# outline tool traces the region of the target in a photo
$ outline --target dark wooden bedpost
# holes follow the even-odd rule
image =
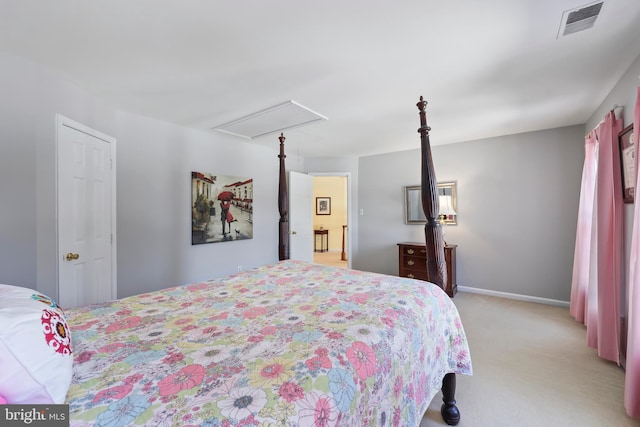
[[[425,108],[427,103],[421,96],[417,105],[420,117],[420,127],[418,131],[421,136],[421,191],[422,205],[427,221],[425,225],[427,268],[427,279],[444,289],[447,281],[447,276],[444,252],[444,244],[441,227],[438,221],[439,203],[436,177],[432,159],[429,135],[430,128],[427,124]],[[457,425],[460,420],[460,414],[455,401],[456,377],[454,373],[447,373],[442,382],[443,404],[441,408],[441,414],[445,422],[449,425]]]
[[[280,215],[279,226],[279,260],[284,260],[289,259],[289,232],[288,209],[288,198],[286,176],[285,165],[284,142],[286,138],[284,136],[282,132],[279,138],[280,144],[279,167],[278,207]]]
[[[456,377],[454,373],[447,373],[443,379],[442,384],[443,403],[441,407],[441,414],[445,422],[449,425],[457,425],[460,420],[460,413],[456,405],[455,395],[456,385]]]
[[[417,105],[419,110],[421,126],[418,130],[421,136],[421,147],[422,159],[421,164],[422,170],[421,177],[421,190],[422,206],[426,217],[425,232],[426,243],[427,277],[428,281],[436,284],[444,290],[447,279],[447,275],[444,251],[444,244],[441,227],[438,220],[439,212],[439,204],[437,186],[437,181],[432,159],[429,135],[430,128],[427,124],[425,110],[427,102],[421,97]]]

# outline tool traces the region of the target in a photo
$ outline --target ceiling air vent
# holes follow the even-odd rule
[[[593,27],[598,16],[602,8],[604,2],[597,2],[575,9],[564,11],[563,14],[561,23],[557,38],[563,36],[581,31]]]

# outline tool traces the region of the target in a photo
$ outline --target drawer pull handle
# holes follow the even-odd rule
[[[407,254],[411,255],[414,254],[414,250],[410,248],[408,249],[407,250]]]
[[[409,278],[414,278],[414,275],[410,273],[406,276]]]
[[[427,253],[426,252],[426,249],[421,249],[420,253],[421,252],[423,254]]]
[[[407,263],[407,265],[412,266],[416,263],[412,260],[408,260]]]

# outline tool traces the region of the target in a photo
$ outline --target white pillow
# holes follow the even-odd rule
[[[70,330],[66,322],[63,311],[49,298],[31,289],[20,287],[0,284],[0,398],[4,398],[9,404],[31,404],[64,403],[71,382],[73,362]]]

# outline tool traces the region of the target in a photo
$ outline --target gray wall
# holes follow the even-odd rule
[[[127,113],[119,113],[117,122],[118,136],[118,279],[119,297],[234,273],[239,265],[245,269],[277,261],[278,257],[278,224],[277,187],[279,162],[277,157],[278,141],[275,137],[273,150],[221,135],[210,134]],[[254,178],[253,239],[191,246],[191,170]],[[287,165],[292,166],[296,159],[287,159]]]
[[[633,116],[638,86],[640,86],[640,55],[623,75],[618,82],[589,119],[584,128],[585,134],[597,126],[600,121],[604,118],[605,114],[616,106],[621,106],[625,108],[623,113],[625,126],[633,123]]]
[[[458,225],[446,227],[445,241],[457,245],[457,283],[463,286],[564,301],[569,300],[575,238],[577,211],[584,154],[583,125],[433,147],[433,157],[438,181],[457,181],[458,197]],[[360,250],[353,265],[360,269],[390,274],[398,273],[397,243],[404,241],[424,241],[424,226],[404,224],[404,185],[420,185],[420,149],[360,158],[359,175],[360,208],[365,210],[359,221],[359,236]],[[431,132],[432,142],[438,134]]]
[[[56,297],[55,114],[59,113],[117,139],[117,205],[118,297],[225,275],[236,271],[238,265],[249,268],[278,260],[278,213],[277,207],[278,143],[274,138],[273,150],[226,136],[196,131],[112,109],[53,73],[25,60],[0,53],[0,163],[0,282],[30,287]],[[190,172],[194,170],[254,178],[254,236],[251,240],[190,246]],[[302,170],[302,160],[292,156],[286,160],[288,169]]]
[[[0,157],[0,251],[0,282],[36,288],[49,295],[55,295],[56,258],[55,211],[55,114],[60,113],[107,134],[115,135],[115,111],[93,98],[89,97],[76,87],[66,83],[55,74],[41,69],[36,64],[5,54],[0,54]]]

